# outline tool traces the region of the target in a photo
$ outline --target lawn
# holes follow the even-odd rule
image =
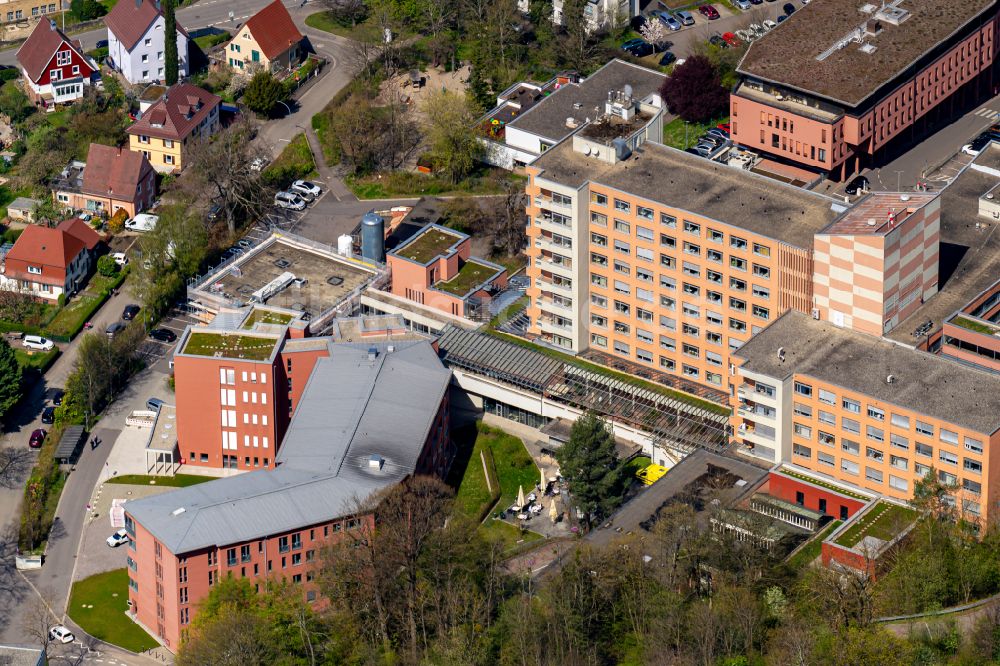
[[[0,213],[3,217],[7,217],[7,206],[14,201],[14,199],[20,196],[26,197],[30,197],[32,193],[31,187],[21,188],[17,190],[12,190],[5,185],[0,186]]]
[[[52,350],[47,352],[35,351],[30,351],[20,348],[14,348],[15,356],[22,370],[33,369],[43,373],[52,365],[61,352],[57,347]]]
[[[835,520],[830,523],[819,533],[813,536],[809,543],[795,554],[788,560],[788,564],[792,567],[797,569],[807,565],[820,556],[822,543],[830,534],[843,523],[839,520]]]
[[[462,297],[497,273],[497,268],[469,260],[450,281],[436,283],[434,288]]]
[[[247,330],[252,329],[256,323],[286,325],[291,321],[293,316],[285,313],[281,313],[258,309],[254,309],[241,328]]]
[[[190,335],[182,353],[203,356],[214,356],[216,352],[221,352],[224,357],[231,358],[245,358],[251,360],[265,360],[269,358],[275,347],[275,339],[248,336],[201,332],[195,332]]]
[[[355,195],[360,199],[380,199],[402,197],[480,195],[502,194],[501,184],[503,176],[488,171],[483,175],[469,177],[454,184],[448,179],[433,175],[407,171],[392,172],[348,179],[347,184]]]
[[[183,474],[178,474],[173,476],[128,475],[113,476],[105,483],[116,484],[147,485],[155,485],[167,487],[187,487],[214,480],[220,477]]]
[[[106,299],[106,293],[92,293],[88,291],[81,293],[59,311],[46,328],[46,332],[55,337],[69,339],[81,330],[83,326]]]
[[[646,456],[638,456],[626,462],[624,466],[626,476],[630,481],[636,479],[635,474],[639,471],[652,464],[652,459]]]
[[[540,472],[520,439],[497,429],[478,422],[476,426],[476,437],[468,463],[460,480],[456,496],[455,509],[457,513],[477,518],[485,512],[484,506],[491,502],[491,496],[486,483],[480,451],[487,451],[487,465],[492,454],[492,467],[499,481],[501,495],[497,507],[505,508],[516,502],[518,487],[522,487],[527,495],[540,482]],[[466,438],[472,435],[466,432]]]
[[[458,235],[441,230],[432,228],[416,237],[413,241],[396,250],[397,254],[421,264],[425,264],[446,251],[461,239]]]
[[[785,475],[816,485],[848,497],[867,502],[870,498],[854,492],[840,488],[840,487],[817,478],[804,474],[784,469],[779,471]]]
[[[157,647],[159,643],[126,616],[128,596],[128,579],[127,570],[123,568],[113,571],[95,575],[73,584],[68,605],[68,614],[82,629],[95,638],[137,653]]]
[[[601,365],[595,364],[541,345],[537,345],[526,340],[497,331],[486,330],[485,332],[513,343],[533,350],[566,363],[642,388],[670,397],[682,402],[722,415],[729,415],[731,410],[719,404],[698,398],[689,394],[673,390],[658,384],[647,382],[634,376],[616,371]]]
[[[523,530],[505,521],[489,518],[481,527],[483,535],[489,540],[503,543],[503,551],[508,551],[522,544],[543,539],[541,534],[528,530]]]
[[[212,47],[223,43],[231,39],[231,34],[225,30],[217,33],[204,35],[197,37],[193,40],[203,52],[207,53]]]
[[[866,536],[872,536],[889,542],[917,518],[917,512],[913,509],[881,501],[851,527],[838,537],[835,543],[841,546],[852,548]]]
[[[275,187],[284,188],[296,180],[314,177],[316,173],[315,163],[305,133],[300,133],[293,138],[274,161],[264,170],[263,175],[264,180]]]
[[[663,144],[684,150],[697,144],[697,140],[708,130],[721,123],[728,122],[728,117],[722,117],[702,123],[688,123],[680,118],[676,118],[665,125],[663,129]]]
[[[381,42],[383,38],[381,28],[374,22],[364,22],[353,26],[337,21],[330,12],[323,11],[310,14],[305,20],[306,25],[315,29],[357,41],[368,42]],[[409,35],[394,35],[397,39]]]

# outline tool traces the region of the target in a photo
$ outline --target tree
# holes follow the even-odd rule
[[[342,163],[356,175],[362,175],[382,170],[398,169],[412,154],[421,139],[419,129],[414,121],[404,113],[399,102],[394,96],[386,106],[376,106],[366,93],[356,93],[351,95],[338,112],[331,119],[331,132],[339,146]]]
[[[473,130],[475,117],[465,97],[451,91],[444,90],[430,94],[424,103],[423,110],[427,119],[426,126],[427,138],[430,143],[434,161],[438,169],[448,176],[453,183],[458,182],[472,171],[484,148]]]
[[[718,75],[709,60],[702,56],[693,56],[676,67],[670,77],[665,80],[661,89],[661,95],[667,104],[668,110],[688,122],[701,122],[715,118],[724,113],[728,104],[728,93],[721,84]]]
[[[284,86],[268,70],[262,70],[253,75],[244,92],[243,101],[246,106],[258,114],[269,116],[284,96]]]
[[[625,478],[615,450],[614,436],[606,423],[592,411],[574,421],[569,441],[556,452],[562,476],[568,481],[572,495],[576,503],[587,515],[588,524],[593,517],[599,519],[606,516],[620,504],[625,487]]]
[[[0,87],[0,112],[8,116],[13,124],[20,123],[30,115],[34,110],[34,108],[27,96],[16,82],[9,82]]]
[[[363,0],[321,0],[320,4],[324,7],[330,16],[338,23],[342,25],[350,25],[353,29],[359,21],[364,21],[368,13],[368,7]]]
[[[4,419],[12,408],[21,397],[21,382],[22,372],[14,351],[6,339],[0,339],[0,420]]]
[[[588,0],[563,0],[562,19],[564,27],[564,32],[560,40],[560,55],[564,65],[570,68],[581,72],[590,70],[600,52],[600,44],[598,40],[598,34],[592,29],[585,11]]]
[[[662,44],[667,38],[667,30],[663,23],[659,20],[654,18],[645,22],[640,30],[641,36],[648,42],[655,45]]]
[[[480,218],[480,229],[490,235],[494,253],[506,256],[515,256],[521,252],[527,240],[525,231],[527,223],[526,211],[527,197],[523,187],[516,182],[507,181],[503,183],[504,193],[487,202],[485,215]]]
[[[107,9],[96,0],[72,0],[70,7],[72,14],[82,21],[87,21],[99,18],[107,13]]]
[[[177,27],[175,13],[174,0],[164,0],[164,27],[165,45],[164,49],[165,67],[165,82],[168,87],[178,83],[179,71],[179,58],[177,46]]]
[[[107,277],[112,277],[118,273],[118,265],[115,261],[114,258],[108,255],[104,255],[99,258],[97,262],[97,270],[100,275]]]
[[[33,457],[30,451],[24,448],[0,448],[0,487],[11,489],[16,489],[22,487],[26,475],[33,463]]]

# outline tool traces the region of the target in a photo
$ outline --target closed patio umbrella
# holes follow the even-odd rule
[[[519,510],[525,506],[526,502],[525,495],[524,496],[523,486],[519,486],[519,490],[517,500],[517,505]]]
[[[549,517],[550,517],[552,523],[555,524],[557,520],[559,514],[557,508],[555,499],[553,499],[550,505]]]

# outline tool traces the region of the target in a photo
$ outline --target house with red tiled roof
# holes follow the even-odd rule
[[[191,84],[179,83],[169,88],[162,98],[149,107],[134,124],[126,130],[129,135],[129,146],[131,150],[143,154],[155,170],[162,173],[177,173],[183,169],[192,144],[213,135],[219,130],[221,98]]]
[[[96,63],[84,54],[78,40],[72,40],[60,31],[53,20],[38,23],[28,38],[17,51],[16,56],[26,83],[25,89],[30,98],[38,105],[49,107],[55,104],[70,103],[82,97],[86,86],[99,77],[99,69]]]
[[[165,20],[160,0],[120,0],[104,19],[108,33],[109,65],[123,75],[125,79],[134,84],[163,80],[165,76]],[[176,34],[179,77],[185,77],[188,73],[188,33],[178,24]]]
[[[83,210],[96,215],[111,216],[123,208],[130,218],[152,206],[156,192],[156,173],[148,160],[142,153],[123,148],[91,143],[86,162],[71,161],[51,183],[54,200],[63,208],[73,210]]]
[[[251,17],[226,46],[224,51],[227,64],[238,71],[244,71],[258,66],[273,72],[288,69],[300,62],[304,54],[301,44],[303,37],[281,0],[276,0]]]
[[[83,286],[91,269],[101,237],[83,221],[78,218],[70,218],[54,228],[32,225],[26,227],[0,265],[0,289],[16,291],[49,300],[56,300],[64,293],[72,294]]]

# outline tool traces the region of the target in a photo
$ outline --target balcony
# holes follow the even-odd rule
[[[553,288],[566,293],[572,293],[572,282],[567,283],[547,280],[540,278],[536,278],[535,283],[535,287],[542,289]]]
[[[561,332],[572,331],[572,321],[566,318],[560,317],[543,316],[538,321],[539,325],[543,330],[548,329]]]
[[[549,298],[543,298],[537,299],[537,303],[540,308],[554,308],[562,312],[573,312],[572,305],[560,303]]]
[[[572,228],[572,220],[568,217],[560,215],[553,215],[544,211],[541,214],[535,217],[535,222],[536,226],[551,225],[558,229],[564,230]]]
[[[758,409],[748,405],[743,405],[738,410],[738,414],[750,420],[755,421],[764,420],[773,423],[776,419],[776,413],[768,413],[764,410]]]
[[[539,256],[534,259],[534,267],[543,268],[550,270],[557,270],[567,272],[571,272],[572,268],[572,261],[568,259],[561,259],[557,261],[551,257]]]

